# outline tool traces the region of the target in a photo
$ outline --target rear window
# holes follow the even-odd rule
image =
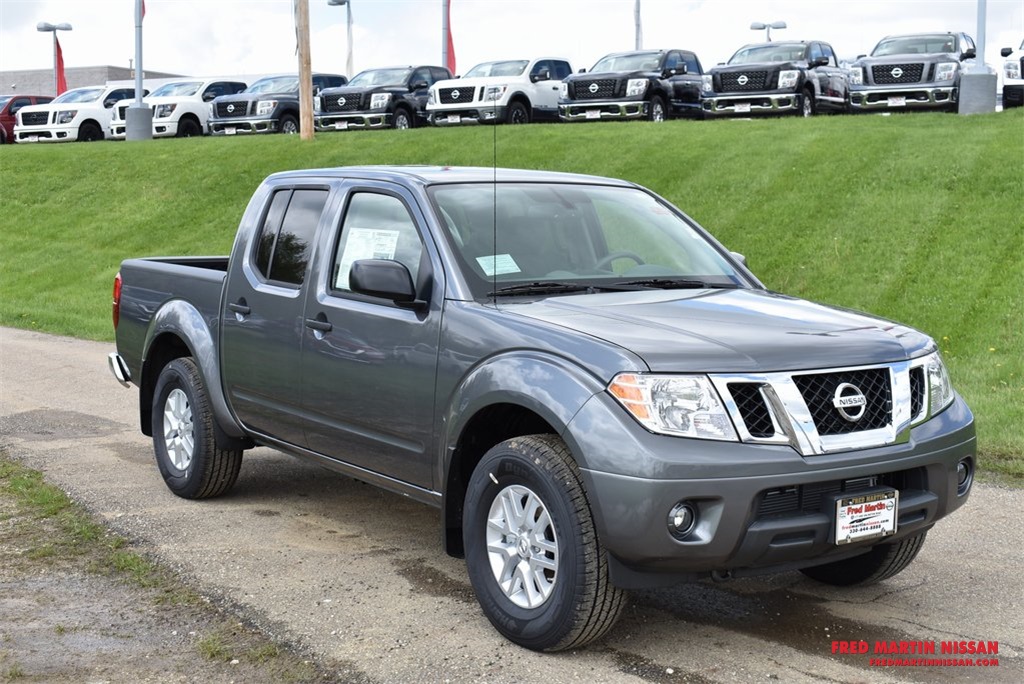
[[[303,283],[317,227],[328,196],[327,189],[291,189],[276,191],[264,219],[256,245],[255,268],[266,280],[300,287]]]

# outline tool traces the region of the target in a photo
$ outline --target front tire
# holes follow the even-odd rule
[[[877,545],[864,555],[842,561],[801,569],[802,573],[811,579],[834,586],[868,586],[889,579],[907,568],[918,554],[926,538],[926,532],[922,532],[894,543]]]
[[[516,101],[509,104],[506,115],[506,120],[508,124],[525,124],[530,122],[529,111],[524,103]]]
[[[282,134],[291,135],[297,134],[299,131],[299,126],[297,118],[290,114],[286,114],[281,117],[280,122],[279,129]]]
[[[99,126],[92,122],[85,122],[80,126],[77,140],[80,142],[89,142],[100,141],[104,139],[103,133]]]
[[[224,494],[235,484],[241,465],[242,451],[217,448],[214,432],[214,421],[209,399],[197,366],[193,359],[186,357],[173,360],[162,370],[156,384],[152,409],[152,428],[155,454],[159,470],[167,486],[175,495],[188,499],[210,498]]]
[[[659,95],[654,95],[651,99],[649,105],[649,120],[653,122],[663,122],[666,118],[665,100]]]
[[[198,122],[190,118],[180,120],[177,132],[177,137],[198,137],[202,135],[202,129]]]
[[[513,642],[532,650],[555,651],[580,647],[603,636],[611,629],[625,605],[626,593],[610,584],[607,560],[596,533],[579,470],[564,442],[555,435],[535,435],[506,440],[488,451],[473,472],[467,489],[463,521],[463,536],[468,574],[483,611],[497,631]]]
[[[414,121],[412,116],[408,110],[404,108],[400,108],[395,111],[392,125],[394,129],[398,129],[402,130],[414,128]]]
[[[803,90],[803,96],[801,104],[801,109],[800,113],[802,117],[807,118],[814,116],[817,112],[814,94],[813,90],[809,89]]]

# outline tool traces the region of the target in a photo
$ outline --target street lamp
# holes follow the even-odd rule
[[[54,68],[54,88],[55,96],[61,94],[58,92],[58,44],[56,34],[57,31],[72,31],[72,26],[68,23],[53,24],[46,22],[39,22],[37,25],[37,31],[42,32],[51,32],[53,36]]]
[[[351,4],[350,0],[326,0],[329,6],[346,6],[347,43],[346,76],[351,79],[354,75],[353,70],[353,51],[352,28],[352,17]]]
[[[767,42],[771,42],[771,29],[784,29],[788,27],[785,21],[776,21],[768,24],[760,22],[755,22],[751,23],[750,28],[752,30],[766,30],[767,34]]]

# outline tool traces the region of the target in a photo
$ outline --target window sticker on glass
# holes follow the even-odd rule
[[[336,277],[335,287],[341,289],[349,289],[349,273],[352,265],[355,261],[365,259],[394,259],[397,247],[400,232],[396,230],[382,230],[358,228],[350,228],[347,235],[342,251],[342,255]]]
[[[520,273],[521,269],[510,254],[502,254],[498,255],[484,256],[475,258],[486,276],[490,276]]]

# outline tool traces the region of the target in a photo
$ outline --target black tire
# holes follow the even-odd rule
[[[838,562],[801,569],[802,573],[811,579],[834,586],[868,586],[889,579],[904,570],[915,559],[923,545],[927,532],[923,532],[897,542],[877,545],[864,555]]]
[[[169,489],[178,496],[188,499],[210,498],[224,494],[235,484],[241,466],[242,450],[219,449],[215,441],[213,415],[200,373],[193,359],[185,357],[173,360],[161,372],[156,384],[152,409],[152,425],[155,455],[160,472]],[[191,457],[185,462],[176,446],[186,443],[190,435],[192,443]],[[175,414],[181,419],[175,424]]]
[[[489,450],[474,470],[467,489],[463,521],[463,536],[468,574],[481,607],[497,631],[516,644],[533,650],[554,651],[580,647],[603,636],[611,629],[626,604],[627,593],[609,583],[607,559],[599,543],[579,470],[564,442],[555,435],[533,435],[506,440]],[[504,518],[504,514],[491,511],[508,511],[518,503],[537,501],[539,508],[524,509],[514,539],[512,534],[500,533],[494,517]],[[508,544],[502,575],[508,575],[509,588],[522,587],[523,592],[507,592],[499,583],[498,571],[492,569],[490,544]],[[553,565],[553,569],[535,569],[534,562]],[[540,600],[534,605],[520,605],[529,600]],[[526,510],[533,510],[532,521],[526,517]],[[528,567],[533,574],[516,574]],[[502,555],[495,552],[496,562],[501,562]],[[526,584],[535,589],[532,598]]]
[[[529,110],[525,104],[519,101],[515,101],[509,104],[506,113],[506,122],[509,124],[525,124],[530,123],[530,114]]]
[[[804,90],[799,115],[805,118],[808,118],[817,115],[817,109],[813,90],[809,88]]]
[[[104,136],[102,131],[97,124],[90,121],[88,121],[81,124],[78,133],[77,141],[82,142],[91,142],[104,140]]]
[[[184,118],[179,123],[176,137],[197,137],[202,136],[203,132],[201,127],[198,122],[190,118]]]
[[[395,112],[393,117],[392,126],[393,128],[402,130],[414,128],[415,124],[414,117],[409,110],[403,107],[399,107]]]
[[[653,122],[662,122],[667,119],[667,115],[665,101],[663,97],[659,95],[653,95],[650,100],[649,103],[648,119]]]
[[[295,134],[299,133],[299,124],[297,118],[293,115],[289,114],[285,114],[281,116],[279,123],[279,131],[283,134]]]

